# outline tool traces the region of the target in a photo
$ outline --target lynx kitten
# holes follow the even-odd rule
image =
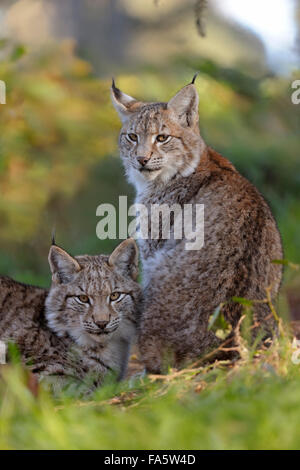
[[[197,356],[218,342],[213,332],[208,330],[208,319],[221,302],[226,302],[222,312],[234,327],[241,316],[241,306],[231,300],[233,296],[261,300],[265,298],[265,287],[271,286],[273,298],[277,293],[280,285],[282,272],[281,266],[272,263],[273,259],[282,258],[281,239],[269,207],[257,189],[240,174],[230,162],[204,143],[198,128],[198,95],[193,82],[182,89],[167,103],[147,103],[136,100],[120,91],[112,82],[112,101],[122,121],[119,143],[121,157],[129,180],[136,187],[136,202],[149,207],[154,204],[166,205],[204,204],[204,247],[199,250],[186,251],[184,240],[158,238],[139,241],[142,261],[145,303],[143,309],[138,344],[148,371],[160,373],[164,351],[172,351],[177,365],[184,359]],[[267,335],[271,335],[275,327],[271,312],[266,304],[256,304],[254,315],[257,322]]]
[[[138,252],[134,240],[128,239],[119,245],[110,256],[70,256],[67,252],[55,245],[50,246],[49,261],[52,274],[52,284],[50,290],[22,284],[5,277],[0,277],[0,339],[5,342],[12,341],[17,344],[25,363],[29,363],[32,371],[40,377],[49,376],[60,376],[83,380],[87,375],[92,375],[95,385],[100,384],[107,371],[114,370],[121,379],[126,369],[130,345],[135,335],[137,322],[140,297],[140,288],[136,281],[138,270]]]

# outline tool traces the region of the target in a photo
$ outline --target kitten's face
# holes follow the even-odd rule
[[[150,181],[158,180],[165,183],[175,175],[179,173],[183,176],[187,176],[192,173],[199,162],[202,142],[198,127],[198,97],[193,85],[189,85],[183,89],[168,103],[143,103],[135,100],[113,86],[112,91],[113,102],[120,115],[123,125],[120,134],[119,142],[120,152],[129,180],[139,188]]]
[[[51,247],[49,258],[53,276],[53,282],[46,303],[46,313],[49,326],[60,335],[67,333],[80,344],[89,344],[95,342],[106,342],[117,330],[127,328],[128,324],[134,325],[136,321],[136,309],[140,293],[139,287],[135,280],[137,273],[137,255],[135,243],[127,240],[116,249],[117,253],[110,256],[80,256],[73,258],[57,246]]]

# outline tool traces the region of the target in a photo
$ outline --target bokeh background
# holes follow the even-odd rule
[[[109,252],[119,241],[99,241],[96,236],[96,208],[102,202],[118,204],[118,195],[128,195],[133,199],[133,190],[126,182],[118,156],[117,139],[120,123],[110,102],[109,89],[112,75],[125,92],[144,100],[166,101],[181,87],[190,81],[195,71],[199,72],[196,84],[200,97],[199,109],[201,132],[207,143],[229,158],[243,174],[257,186],[271,205],[282,235],[286,259],[293,263],[300,263],[300,187],[299,116],[300,106],[291,103],[292,81],[300,77],[300,6],[297,0],[210,0],[206,2],[191,0],[31,0],[9,1],[1,0],[0,5],[0,79],[6,81],[7,91],[6,104],[0,107],[0,272],[21,281],[47,286],[50,281],[47,258],[52,229],[56,228],[57,243],[75,254]],[[282,310],[300,318],[300,281],[298,272],[287,269],[281,298]],[[205,3],[207,7],[202,17],[201,6]]]

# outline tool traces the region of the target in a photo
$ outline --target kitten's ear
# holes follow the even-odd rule
[[[128,276],[136,280],[138,276],[138,250],[136,242],[133,238],[129,238],[121,243],[113,252],[110,256],[108,262],[109,265],[118,269],[123,275]]]
[[[48,259],[50,267],[52,274],[52,280],[54,283],[61,284],[70,282],[73,278],[75,274],[81,270],[81,267],[75,258],[74,258],[65,251],[56,245],[52,245],[50,249]]]
[[[180,124],[184,127],[191,127],[195,126],[198,122],[198,109],[199,99],[197,91],[193,83],[190,83],[179,91],[168,103],[167,107],[174,112],[179,120]]]
[[[136,110],[143,104],[132,97],[124,93],[118,88],[115,85],[114,78],[112,81],[111,96],[112,102],[116,110],[117,111],[122,122],[125,122],[132,113],[138,111]]]

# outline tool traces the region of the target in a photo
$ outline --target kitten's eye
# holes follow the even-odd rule
[[[121,294],[117,292],[114,292],[110,294],[110,299],[111,301],[115,301],[119,299]]]
[[[81,295],[77,297],[80,302],[85,303],[89,303],[89,297],[86,295]]]
[[[138,141],[138,137],[137,135],[133,133],[129,133],[128,136],[128,137],[131,141],[136,142]]]
[[[161,134],[156,137],[156,141],[162,143],[162,142],[166,142],[169,138],[170,136],[163,134]]]

